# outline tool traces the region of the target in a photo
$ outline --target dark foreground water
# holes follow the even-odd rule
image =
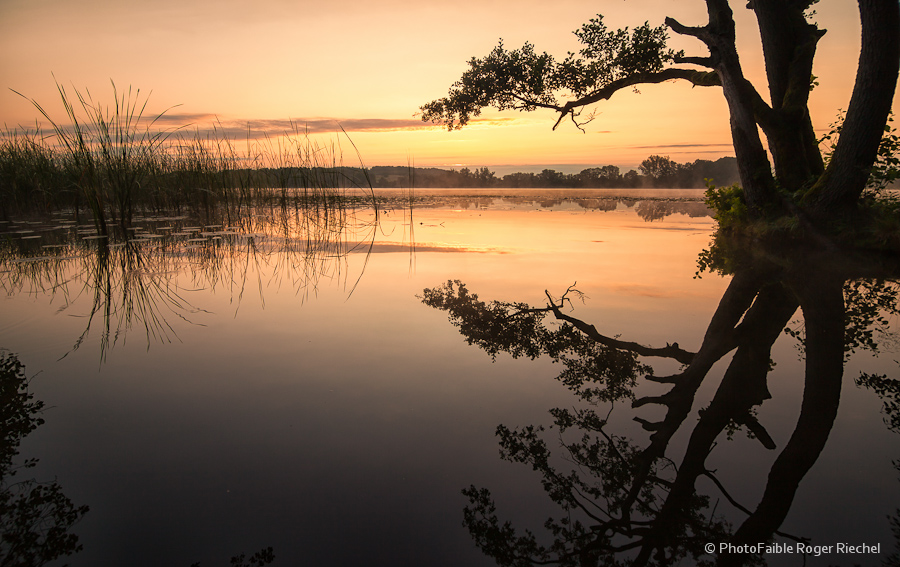
[[[273,546],[278,566],[491,566],[463,525],[464,487],[489,487],[501,517],[550,541],[541,527],[548,516],[561,516],[530,466],[500,460],[495,428],[551,423],[550,408],[593,408],[606,418],[610,405],[589,406],[555,378],[562,368],[548,360],[491,356],[466,342],[444,313],[421,303],[422,291],[456,279],[483,299],[546,305],[545,289],[558,298],[572,283],[586,296],[569,310],[604,334],[648,345],[697,349],[730,279],[711,274],[696,279],[698,253],[708,246],[715,224],[698,200],[647,200],[640,193],[623,200],[599,193],[453,196],[422,196],[413,210],[395,206],[375,217],[367,210],[352,211],[340,227],[260,216],[251,222],[208,226],[190,217],[137,218],[131,243],[106,243],[70,220],[3,223],[1,346],[27,366],[35,398],[46,402],[45,423],[24,440],[21,456],[41,459],[27,475],[58,482],[73,503],[91,508],[74,529],[85,549],[67,560],[72,566],[226,566],[231,556]],[[857,352],[846,363],[838,414],[824,450],[803,480],[780,531],[822,547],[804,559],[793,538],[775,537],[794,551],[768,554],[771,565],[880,565],[896,547],[888,519],[900,505],[896,461],[900,456],[900,438],[885,425],[884,399],[854,382],[861,372],[897,377],[896,346],[890,334],[876,333],[881,353]],[[803,358],[795,339],[783,333],[774,345],[768,387],[772,396],[756,413],[777,447],[771,451],[742,431],[720,436],[706,463],[737,503],[752,510],[762,497],[771,465],[795,429],[803,393]],[[632,418],[659,419],[663,412],[654,405],[633,409],[620,400],[608,418],[607,432],[645,447],[650,435]],[[729,360],[714,367],[699,389],[690,414],[667,448],[666,457],[679,465],[700,409],[708,406]],[[706,476],[696,490],[709,498],[706,512],[738,526],[745,517]],[[647,357],[657,375],[676,373],[679,362]],[[635,395],[662,394],[664,386],[639,381]],[[849,553],[836,545],[881,545],[875,552]],[[558,451],[557,433],[550,432],[548,448]]]

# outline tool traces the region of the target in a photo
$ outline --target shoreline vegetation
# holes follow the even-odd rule
[[[92,218],[98,233],[106,236],[113,230],[126,230],[134,217],[144,214],[186,214],[208,218],[241,219],[259,207],[278,207],[311,210],[368,205],[377,208],[368,171],[359,159],[360,168],[344,168],[340,137],[328,143],[317,142],[298,127],[276,139],[247,140],[245,144],[226,136],[216,126],[209,134],[182,128],[162,128],[164,112],[154,117],[144,116],[147,100],[138,91],[119,92],[113,82],[113,106],[95,102],[88,91],[71,94],[62,86],[57,84],[67,120],[55,120],[36,100],[28,99],[51,126],[50,130],[16,128],[0,133],[0,218],[7,219],[12,215],[71,211],[80,223]]]
[[[187,214],[211,216],[213,209],[222,208],[226,216],[243,215],[250,206],[379,206],[373,189],[466,188],[703,188],[708,177],[721,185],[736,182],[738,173],[734,157],[680,164],[664,156],[649,156],[636,171],[622,172],[614,165],[589,168],[569,175],[548,168],[539,173],[514,173],[500,177],[486,167],[460,170],[403,166],[365,166],[348,135],[359,166],[344,166],[341,136],[326,144],[313,139],[298,125],[281,136],[242,140],[232,139],[216,126],[206,134],[188,127],[164,128],[164,112],[156,116],[145,116],[147,101],[138,90],[119,91],[112,83],[113,105],[96,102],[89,93],[57,85],[66,119],[56,119],[35,100],[26,98],[51,126],[48,130],[17,128],[0,132],[0,218],[8,220],[12,215],[73,211],[77,220],[92,218],[99,234],[105,235],[115,228],[126,229],[136,214]]]
[[[643,188],[706,189],[705,179],[714,179],[718,185],[731,185],[739,179],[735,157],[724,157],[715,161],[701,160],[681,164],[665,156],[651,155],[639,168],[622,173],[616,165],[587,168],[573,175],[546,168],[540,172],[515,172],[499,177],[487,167],[454,169],[401,166],[344,166],[336,144],[322,145],[314,142],[298,129],[284,135],[279,143],[268,139],[245,142],[215,135],[186,134],[179,131],[145,147],[112,149],[123,155],[112,163],[91,163],[90,148],[73,147],[52,142],[60,134],[19,128],[0,133],[0,214],[30,210],[45,210],[86,206],[79,193],[95,193],[100,188],[86,188],[85,183],[106,184],[116,193],[116,175],[127,177],[118,184],[133,185],[134,197],[146,208],[159,211],[167,208],[178,213],[191,202],[204,207],[216,201],[245,200],[265,195],[267,200],[286,189],[305,189],[304,199],[318,200],[338,195],[333,192],[326,196],[324,190],[354,188],[368,193],[371,189],[484,188],[605,188],[626,189]],[[106,158],[107,148],[99,148],[100,158]],[[97,143],[85,140],[86,147]],[[100,176],[108,179],[89,179]]]
[[[648,188],[703,189],[707,187],[704,179],[714,179],[717,185],[730,185],[738,182],[739,177],[736,159],[732,157],[724,157],[714,161],[698,160],[681,164],[666,156],[652,155],[643,161],[638,171],[632,170],[622,173],[618,166],[610,165],[587,168],[575,174],[567,174],[551,169],[543,169],[540,173],[526,172],[515,172],[499,177],[487,167],[471,169],[411,168],[396,166],[375,166],[368,168],[375,188],[408,188],[412,173],[416,188],[604,188],[621,189]]]

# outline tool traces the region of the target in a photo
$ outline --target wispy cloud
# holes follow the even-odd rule
[[[389,132],[443,130],[445,126],[424,122],[416,117],[404,118],[350,118],[328,117],[303,117],[284,119],[236,118],[222,117],[213,113],[190,113],[166,112],[160,115],[143,115],[140,122],[153,130],[180,131],[188,135],[198,133],[203,137],[212,133],[217,138],[257,139],[278,137],[287,134],[309,135],[338,133],[342,130],[348,133],[359,132]],[[506,125],[523,121],[513,117],[496,117],[470,119],[470,127]],[[59,124],[63,131],[72,131],[71,125]],[[43,124],[39,125],[46,130],[52,130],[49,124]],[[30,128],[19,127],[25,131]]]
[[[173,113],[164,115],[157,123],[173,127],[180,127],[190,131],[215,131],[222,135],[233,137],[248,137],[255,138],[297,133],[308,134],[334,133],[343,130],[347,132],[383,132],[428,130],[443,129],[443,126],[424,122],[416,118],[407,119],[304,117],[289,119],[223,119],[213,114],[202,114]],[[515,118],[494,118],[490,119],[472,119],[471,124],[493,125],[515,121]]]
[[[683,143],[685,144],[674,144],[652,145],[630,146],[627,147],[638,149],[649,149],[672,148],[689,148],[712,147],[716,148],[721,147],[726,147],[730,148],[734,146],[730,143],[696,144]]]

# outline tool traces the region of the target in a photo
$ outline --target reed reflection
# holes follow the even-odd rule
[[[563,513],[546,521],[547,537],[518,531],[498,516],[490,490],[472,486],[463,492],[470,500],[463,520],[479,548],[502,565],[672,565],[684,559],[700,565],[765,565],[765,552],[744,552],[760,542],[779,542],[801,551],[808,542],[803,535],[779,531],[803,479],[816,462],[833,428],[840,400],[845,356],[856,350],[878,350],[891,315],[898,313],[898,258],[805,246],[752,246],[720,236],[701,259],[701,267],[733,276],[695,353],[675,343],[653,348],[600,333],[595,326],[572,315],[569,309],[578,290],[573,287],[541,307],[497,301],[484,302],[457,280],[423,292],[423,303],[446,312],[468,342],[494,356],[501,352],[532,359],[547,355],[565,368],[558,377],[581,401],[574,409],[552,408],[553,425],[512,429],[500,424],[497,430],[503,459],[527,464],[540,474],[544,490]],[[740,429],[771,451],[779,448],[757,415],[757,408],[771,397],[768,385],[773,344],[786,330],[797,338],[805,359],[804,389],[799,415],[791,435],[766,474],[765,491],[755,508],[731,496],[728,479],[720,479],[706,463],[718,444]],[[611,416],[617,402],[630,401],[633,409],[654,405],[662,409],[662,417],[653,421],[637,410],[633,418],[649,433],[643,444],[612,431]],[[896,428],[897,380],[883,375],[861,375],[856,383],[869,388],[884,399],[888,425]],[[697,492],[699,479],[709,479],[742,519],[732,527],[721,511],[710,507],[712,496]],[[712,366],[734,353],[710,401],[696,399],[701,385],[710,379]],[[659,377],[644,360],[651,357],[670,358],[683,365],[677,374]],[[674,435],[687,426],[688,444],[679,463],[666,456]],[[668,387],[664,394],[651,396],[635,394],[642,378]],[[706,546],[711,542],[733,544],[710,555]],[[560,437],[561,451],[551,450],[550,437]],[[798,308],[804,318],[801,324],[791,322]]]
[[[101,362],[114,345],[125,340],[128,333],[139,332],[150,343],[178,340],[176,326],[181,322],[198,325],[195,316],[205,310],[190,299],[192,291],[227,292],[237,312],[247,290],[256,291],[264,303],[263,289],[270,284],[287,285],[302,299],[322,283],[341,286],[351,294],[365,266],[351,273],[348,257],[353,252],[369,253],[374,243],[378,219],[377,212],[337,201],[308,203],[297,199],[273,206],[245,208],[240,216],[225,208],[201,225],[188,217],[139,217],[123,236],[111,239],[85,227],[67,223],[48,223],[39,241],[16,238],[0,239],[0,285],[8,295],[23,294],[46,296],[50,302],[61,300],[60,312],[80,311],[83,298],[90,298],[83,331],[75,340],[71,351],[79,349],[93,332],[99,335]]]

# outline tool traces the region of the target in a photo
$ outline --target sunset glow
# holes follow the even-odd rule
[[[43,104],[54,116],[63,116],[54,80],[70,88],[89,91],[98,101],[111,99],[110,79],[121,88],[131,85],[150,95],[149,113],[167,111],[168,123],[204,129],[214,124],[237,135],[280,135],[293,123],[314,133],[347,130],[368,165],[406,165],[445,167],[521,165],[524,169],[549,164],[618,165],[626,171],[651,154],[668,155],[680,162],[733,155],[725,103],[719,88],[698,88],[672,83],[643,87],[640,94],[623,92],[594,108],[598,116],[581,132],[569,122],[552,131],[556,117],[549,111],[526,114],[485,112],[481,120],[456,133],[422,123],[416,115],[421,105],[442,96],[465,69],[468,58],[485,55],[501,37],[510,48],[528,41],[560,58],[579,46],[571,32],[599,11],[611,27],[660,24],[667,15],[693,26],[706,21],[704,3],[666,0],[523,2],[414,3],[398,0],[373,4],[356,0],[328,3],[267,0],[250,5],[234,1],[185,3],[171,0],[144,5],[97,0],[73,3],[50,0],[38,2],[4,2],[0,8],[0,67],[3,71],[0,117],[7,128],[35,126],[36,108],[10,88]],[[854,1],[824,0],[816,5],[818,24],[829,31],[819,43],[815,74],[819,83],[809,102],[815,125],[820,132],[849,101],[859,49],[859,19]],[[746,75],[765,93],[759,38],[751,12],[736,7],[739,47]],[[672,34],[671,45],[695,55],[706,55],[698,42]]]

